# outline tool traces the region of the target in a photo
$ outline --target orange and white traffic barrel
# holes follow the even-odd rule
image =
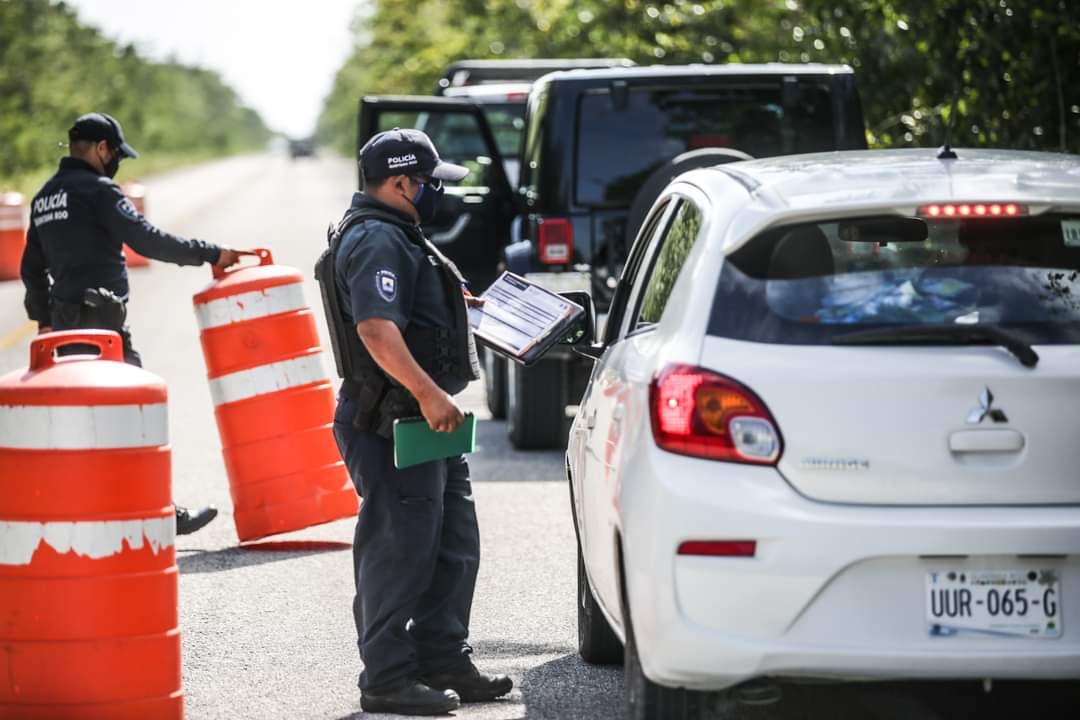
[[[183,710],[178,613],[178,573],[174,550],[175,518],[172,500],[165,383],[155,375],[123,362],[121,338],[111,331],[74,331],[45,334],[33,340],[29,367],[0,376],[0,718],[67,720],[182,718]],[[101,354],[56,357],[57,348],[73,344],[94,346]]]
[[[294,269],[274,264],[269,250],[259,249],[260,265],[227,270],[214,269],[214,282],[193,297],[234,507],[234,523],[241,542],[356,515],[359,500],[340,456],[332,432],[335,397],[312,312],[305,302],[302,275]]]
[[[20,269],[27,229],[23,195],[15,192],[0,192],[0,280],[9,280],[21,278]]]
[[[137,212],[141,215],[145,215],[145,198],[146,192],[145,187],[140,183],[134,182],[124,183],[121,188],[123,193],[132,204]],[[124,244],[123,249],[128,267],[145,267],[150,265],[150,260],[136,252]]]

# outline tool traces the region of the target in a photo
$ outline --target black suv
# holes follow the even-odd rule
[[[663,66],[564,71],[548,74],[533,84],[528,100],[518,188],[511,188],[495,140],[478,104],[441,98],[370,98],[361,105],[361,137],[397,124],[405,128],[405,113],[420,114],[430,129],[432,114],[440,114],[445,136],[431,135],[437,147],[467,147],[469,152],[447,157],[475,169],[468,186],[457,188],[432,229],[435,241],[446,228],[460,230],[455,237],[465,273],[482,289],[500,269],[488,264],[493,248],[503,252],[502,265],[558,291],[589,290],[599,311],[605,312],[636,231],[656,196],[674,176],[689,169],[755,157],[866,147],[864,124],[853,72],[848,66],[769,64],[712,66]],[[567,351],[554,351],[529,369],[509,363],[489,352],[485,354],[485,378],[489,407],[496,418],[506,414],[512,443],[520,449],[560,447],[566,442],[567,406],[578,402],[593,365]]]

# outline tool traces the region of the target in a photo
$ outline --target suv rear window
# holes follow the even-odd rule
[[[629,207],[638,189],[657,168],[683,152],[706,147],[735,148],[756,157],[837,149],[833,127],[832,94],[827,81],[800,80],[794,102],[784,108],[781,77],[774,81],[722,87],[630,88],[622,104],[608,90],[584,95],[579,102],[575,196],[578,204],[590,206]]]
[[[889,217],[857,218],[776,228],[759,235],[730,255],[720,272],[708,329],[710,335],[750,341],[783,344],[828,344],[841,335],[858,330],[905,325],[991,325],[1011,330],[1031,344],[1070,344],[1080,342],[1080,216],[1049,214],[1014,218],[932,219]]]

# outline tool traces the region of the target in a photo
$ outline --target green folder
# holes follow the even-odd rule
[[[423,463],[473,452],[475,448],[476,432],[476,419],[472,413],[466,413],[463,421],[453,432],[445,433],[432,431],[423,417],[396,419],[393,426],[394,456],[395,467],[400,469]]]

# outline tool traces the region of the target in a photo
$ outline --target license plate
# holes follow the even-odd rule
[[[942,568],[928,571],[926,577],[926,615],[928,631],[931,637],[948,637],[963,634],[1002,635],[1042,638],[1060,638],[1062,630],[1062,604],[1059,571],[1045,567],[1029,566],[1009,569],[975,570]]]

